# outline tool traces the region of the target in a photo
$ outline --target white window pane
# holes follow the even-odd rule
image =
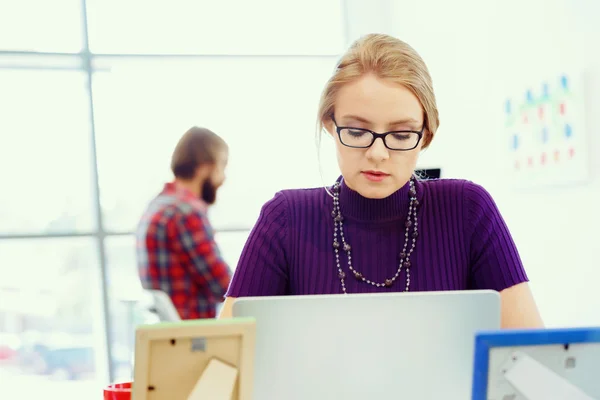
[[[2,186],[9,191],[0,198],[0,233],[58,232],[88,231],[95,228],[92,195],[89,104],[84,74],[72,71],[3,70],[0,76],[0,109],[4,110],[0,119],[0,174]]]
[[[245,244],[249,235],[250,231],[242,231],[240,232],[217,232],[215,235],[215,239],[218,245],[224,259],[233,272],[236,267]]]
[[[117,0],[88,0],[89,38],[92,51],[102,53],[227,54],[338,54],[343,48],[341,1],[337,0],[309,0],[293,2],[276,0],[235,1],[187,0],[155,1],[137,0],[121,1]]]
[[[104,334],[102,327],[100,273],[97,262],[98,258],[97,249],[93,240],[89,238],[53,239],[7,240],[0,242],[0,342],[0,352],[5,356],[0,365],[0,399],[67,398],[99,398],[98,389],[106,377]]]
[[[2,0],[0,4],[0,49],[5,50],[37,51],[44,52],[79,52],[82,47],[82,23],[81,0]]]
[[[130,61],[112,65],[111,72],[98,72],[94,79],[94,97],[102,203],[107,229],[133,230],[147,203],[161,190],[164,183],[172,178],[169,168],[171,154],[178,139],[192,125],[205,126],[219,134],[229,143],[230,153],[226,184],[219,192],[217,204],[211,211],[211,219],[215,228],[229,227],[248,228],[253,224],[263,203],[283,188],[323,185],[318,170],[314,136],[318,101],[321,91],[335,64],[335,58],[209,58],[198,61]]]
[[[139,305],[142,298],[142,289],[137,271],[135,240],[134,236],[119,236],[115,237],[107,237],[106,242],[109,312],[112,330],[111,335],[112,352],[111,359],[116,381],[127,381],[133,378],[133,354],[135,346],[135,329],[137,325],[154,322],[147,319],[151,316]]]

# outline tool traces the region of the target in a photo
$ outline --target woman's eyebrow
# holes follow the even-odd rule
[[[388,126],[398,125],[410,123],[411,124],[419,124],[420,122],[415,119],[411,117],[407,117],[402,119],[401,119],[388,123]],[[350,119],[355,120],[359,122],[370,124],[372,124],[372,121],[362,117],[354,115],[344,115],[343,114],[342,119]]]

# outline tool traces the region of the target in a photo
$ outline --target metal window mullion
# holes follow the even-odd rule
[[[90,117],[90,132],[92,172],[94,196],[93,197],[96,214],[97,232],[96,236],[98,248],[101,285],[102,323],[104,335],[106,354],[97,356],[104,356],[107,364],[109,382],[113,381],[115,377],[112,364],[111,326],[110,311],[108,288],[108,266],[106,252],[106,247],[104,226],[101,205],[100,189],[96,140],[94,105],[92,79],[93,81],[92,58],[89,47],[87,8],[87,0],[81,0],[82,14],[82,24],[83,48],[81,53],[82,59],[82,65],[87,76],[88,101]]]

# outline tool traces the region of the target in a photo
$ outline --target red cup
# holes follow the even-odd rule
[[[107,386],[104,390],[104,400],[131,400],[131,394],[132,382],[126,382],[124,383],[120,383],[114,384]]]

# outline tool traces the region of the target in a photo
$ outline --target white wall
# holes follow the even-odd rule
[[[359,37],[366,34],[373,33],[382,33],[391,35],[395,35],[395,30],[393,10],[393,4],[395,0],[372,0],[368,1],[362,0],[341,0],[345,23],[344,24],[346,40],[347,45]]]
[[[441,117],[441,127],[431,149],[422,155],[421,166],[442,165],[444,176],[474,179],[489,189],[495,197],[512,231],[531,279],[531,284],[546,323],[550,326],[579,325],[600,325],[600,294],[597,289],[600,278],[600,235],[597,228],[600,224],[600,178],[600,163],[592,158],[592,179],[588,184],[571,187],[542,189],[525,192],[512,189],[502,162],[506,147],[501,136],[502,107],[508,83],[524,82],[542,72],[579,65],[584,65],[588,73],[587,124],[590,134],[596,134],[600,128],[600,55],[597,49],[600,27],[592,27],[592,21],[600,15],[600,4],[593,0],[460,0],[450,2],[440,0],[392,2],[392,33],[415,47],[428,63],[433,76]],[[599,154],[600,143],[593,139],[590,150],[591,155]],[[389,30],[389,16],[382,19],[382,30]]]

